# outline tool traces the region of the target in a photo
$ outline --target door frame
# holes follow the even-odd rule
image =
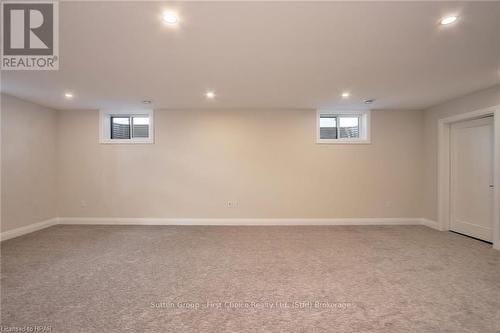
[[[500,250],[500,105],[473,111],[441,119],[438,120],[438,224],[441,230],[446,231],[450,230],[450,198],[451,194],[450,181],[450,176],[451,158],[450,154],[451,148],[450,132],[452,123],[468,120],[472,120],[488,116],[494,116],[494,150],[493,163],[494,177],[493,181],[494,185],[493,214],[493,248]]]

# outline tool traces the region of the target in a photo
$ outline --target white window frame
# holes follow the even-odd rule
[[[102,144],[154,144],[154,110],[141,110],[125,111],[121,110],[117,111],[111,110],[100,110],[99,119],[99,134],[100,132],[99,142]],[[149,136],[148,138],[141,138],[119,139],[111,139],[111,117],[142,117],[147,116],[149,119],[149,128],[148,132]]]
[[[321,144],[371,144],[370,129],[371,125],[370,118],[370,110],[358,111],[344,111],[322,110],[317,110],[316,121],[316,143]],[[320,119],[322,115],[327,115],[341,117],[343,116],[346,117],[358,116],[360,120],[359,123],[359,138],[348,138],[326,139],[321,139],[320,134]]]

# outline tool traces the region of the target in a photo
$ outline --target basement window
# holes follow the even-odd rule
[[[370,143],[370,111],[337,111],[317,110],[317,143],[344,144],[366,144]]]
[[[100,143],[141,143],[145,144],[154,142],[153,137],[153,110],[143,110],[135,112],[117,112],[100,110]]]

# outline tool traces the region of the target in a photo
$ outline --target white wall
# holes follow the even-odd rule
[[[425,164],[424,175],[424,191],[423,214],[424,217],[434,221],[438,220],[437,185],[437,178],[438,174],[437,167],[437,153],[438,141],[437,137],[438,131],[437,124],[439,119],[445,118],[450,116],[468,112],[493,106],[500,105],[500,85],[471,94],[458,98],[425,110],[424,115]]]
[[[311,110],[157,110],[156,115],[156,143],[152,145],[102,145],[98,143],[98,112],[94,110],[56,111],[2,94],[1,144],[2,154],[2,232],[58,216],[79,217],[261,218],[424,217],[437,220],[437,120],[452,115],[500,104],[500,85],[435,106],[425,111],[373,111],[372,116],[373,143],[369,145],[315,145],[315,112]],[[229,209],[225,206],[228,200],[237,201],[237,207]]]
[[[7,95],[1,94],[1,201],[2,205],[0,230],[3,232],[46,220],[51,219],[57,216],[56,205],[56,151],[57,111],[42,107]]]
[[[59,116],[58,149],[59,185],[58,196],[60,216],[67,217],[247,218],[306,218],[421,217],[423,153],[422,135],[423,129],[423,113],[419,111],[372,111],[372,145],[319,145],[315,143],[315,110],[183,110],[173,111],[159,110],[155,112],[156,140],[154,145],[104,145],[98,143],[98,112],[94,110],[76,111],[60,111]],[[237,207],[229,209],[225,206],[228,200],[237,201]]]

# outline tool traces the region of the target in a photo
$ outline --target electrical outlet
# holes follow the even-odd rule
[[[80,203],[80,207],[82,208],[86,208],[87,206],[87,202],[85,200],[81,200]]]
[[[227,201],[226,206],[228,208],[235,208],[237,206],[237,202],[235,201]]]

